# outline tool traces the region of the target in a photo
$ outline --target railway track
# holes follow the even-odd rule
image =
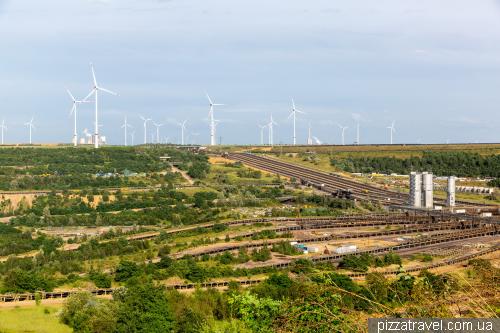
[[[416,267],[407,269],[407,273],[414,273],[426,269],[433,269],[452,265],[463,262],[489,254],[500,250],[500,243],[490,248],[471,255],[467,255],[457,258],[449,260],[439,264],[427,265],[423,267]],[[220,281],[216,282],[206,282],[198,284],[194,283],[169,285],[166,286],[178,290],[185,290],[194,289],[200,286],[203,288],[216,288],[227,287],[230,281]],[[0,295],[0,303],[17,302],[35,300],[36,293],[29,293],[27,294],[8,294]],[[72,295],[77,293],[77,291],[64,291],[60,292],[40,292],[41,299],[61,299],[70,297]],[[102,296],[111,295],[115,289],[111,288],[106,289],[98,289],[90,291],[94,296]],[[238,284],[244,286],[256,285],[266,280],[267,279],[254,279],[252,280],[237,281]],[[370,273],[351,273],[346,275],[352,278],[365,277]],[[464,299],[469,299],[470,295],[466,297],[455,298],[445,301],[448,304],[456,303]],[[400,273],[392,270],[381,272],[381,274],[388,276],[394,276]]]
[[[380,202],[383,204],[403,204],[409,201],[409,195],[406,193],[398,193],[393,191],[375,187],[374,185],[365,184],[352,180],[341,178],[324,172],[318,171],[276,160],[244,153],[231,153],[227,156],[233,160],[239,161],[249,166],[270,172],[279,173],[288,177],[300,179],[303,183],[310,184],[318,188],[322,188],[332,193],[344,191],[347,189],[351,190],[351,197],[359,200],[366,201]],[[461,200],[456,200],[457,204],[476,207],[487,206],[495,206],[490,204],[470,202]],[[446,199],[442,198],[433,199],[440,204],[445,204]]]
[[[392,199],[386,201],[407,201],[409,197],[408,194],[398,193],[388,190],[378,188],[374,186],[365,184],[331,175],[325,172],[318,171],[276,160],[243,153],[230,153],[229,158],[233,160],[239,161],[247,165],[270,172],[279,173],[288,177],[300,179],[304,182],[320,187],[324,183],[324,189],[332,192],[336,191],[350,189],[353,196],[369,199]]]

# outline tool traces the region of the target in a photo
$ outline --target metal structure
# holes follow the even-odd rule
[[[92,63],[90,61],[94,82],[95,86],[91,93],[83,100],[85,101],[93,94],[95,93],[95,104],[96,108],[95,115],[95,123],[94,121],[95,127],[95,138],[94,142],[95,144],[95,148],[98,148],[99,144],[98,135],[98,127],[99,129],[98,122],[98,109],[97,96],[98,90],[101,90],[117,96],[122,97],[121,95],[112,92],[102,88],[97,85]]]
[[[389,128],[391,133],[391,144],[393,144],[393,132],[396,133],[396,132],[394,128],[394,127],[395,119],[390,127],[385,127],[388,128]]]
[[[210,103],[210,112],[208,118],[210,121],[209,125],[211,132],[211,141],[210,145],[216,145],[215,139],[216,125],[223,121],[221,120],[214,120],[214,113],[213,106],[218,105],[222,106],[223,105],[228,105],[226,104],[213,104],[206,91],[204,90],[205,93]]]
[[[75,148],[77,145],[77,109],[77,102],[79,106],[81,104],[84,102],[94,102],[92,101],[76,101],[73,96],[70,92],[68,88],[65,86],[66,89],[73,100],[73,106],[69,117],[67,118],[69,119],[73,113],[74,111],[74,136],[73,141]],[[3,142],[3,135],[2,137],[2,144]]]
[[[126,115],[125,117],[125,124],[120,127],[119,129],[124,128],[125,128],[125,146],[127,146],[127,127],[129,127],[133,128],[132,126],[126,123]]]
[[[342,145],[344,145],[344,133],[345,129],[346,129],[350,126],[344,127],[342,127],[339,123],[338,125],[342,130]]]
[[[433,207],[433,174],[428,172],[423,172],[422,175],[422,179],[423,201],[423,207],[432,209]]]
[[[421,207],[422,205],[422,200],[421,181],[422,177],[421,173],[411,172],[410,177],[410,205],[414,207]]]
[[[449,176],[447,180],[447,195],[446,206],[449,207],[454,207],[455,205],[455,183],[456,177],[454,176]]]
[[[32,140],[31,130],[32,128],[36,130],[36,129],[33,125],[32,123],[34,118],[34,115],[29,123],[25,123],[21,125],[29,125],[30,133],[30,145],[32,142],[31,138]]]
[[[292,100],[293,109],[291,115],[287,118],[287,122],[293,115],[293,123],[294,127],[293,136],[293,143],[295,146],[296,142],[296,132],[295,128],[296,120],[296,112],[302,113],[303,114],[308,115],[307,113],[297,110],[296,110],[293,99],[293,96],[291,96]]]
[[[3,138],[3,131],[5,128],[8,132],[8,130],[5,126],[4,124],[5,120],[5,117],[4,119],[0,127],[1,127],[2,131],[2,143],[1,141],[2,145],[4,143]]]

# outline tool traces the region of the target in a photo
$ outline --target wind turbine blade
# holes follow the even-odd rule
[[[96,88],[94,88],[90,94],[79,104],[81,104],[86,101],[86,99],[90,97],[96,90]]]
[[[297,112],[307,115],[309,115],[307,113],[297,110],[294,111]]]
[[[295,111],[295,107],[293,97],[293,95],[291,95],[292,102],[293,106],[293,110]]]
[[[66,90],[67,90],[74,102],[76,102],[73,96],[70,92],[66,85],[65,86]]]
[[[206,93],[207,97],[208,98],[211,105],[213,105],[212,101],[211,100],[208,95],[208,92],[207,94],[206,90],[203,91]]]
[[[211,104],[214,105],[229,105],[227,104]]]
[[[29,124],[31,125],[31,128],[32,126],[34,130],[35,129],[36,131],[36,129],[33,124]]]
[[[117,95],[119,97],[124,97],[120,95],[115,93],[99,87],[100,88],[96,88],[102,90],[111,94]]]
[[[145,122],[146,120],[144,117],[143,118],[141,114],[138,114]]]
[[[293,110],[291,114],[286,120],[287,122],[294,113],[294,111]]]
[[[279,124],[273,121],[271,122],[275,124],[279,126],[281,126]]]
[[[339,124],[337,125],[341,128],[343,127]]]
[[[71,111],[70,115],[69,115],[68,119],[70,119],[71,116],[75,109],[75,104],[74,104]]]
[[[97,87],[97,85],[95,75],[93,68],[92,62],[90,61],[92,71],[93,75],[94,83],[95,83],[95,87]]]

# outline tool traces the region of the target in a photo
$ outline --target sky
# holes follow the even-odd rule
[[[350,127],[345,130],[345,144],[352,144],[357,140],[355,126],[360,123],[360,144],[390,144],[390,127],[394,120],[393,143],[437,143],[500,142],[500,93],[500,1],[488,0],[400,0],[316,1],[276,0],[272,1],[130,0],[0,0],[0,118],[5,117],[4,143],[29,143],[29,126],[24,125],[34,116],[32,138],[34,143],[70,143],[74,134],[74,119],[69,117],[74,102],[64,88],[65,84],[77,100],[85,98],[94,87],[90,64],[92,60],[98,85],[124,97],[100,92],[98,98],[100,134],[105,136],[109,144],[124,145],[124,117],[135,128],[134,143],[144,143],[143,123],[138,113],[161,124],[159,136],[173,142],[181,142],[181,127],[175,124],[185,120],[189,143],[197,132],[197,144],[210,144],[210,129],[207,123],[210,106],[204,88],[214,103],[229,104],[215,107],[215,118],[224,121],[216,126],[216,136],[224,144],[260,144],[261,126],[269,123],[271,114],[279,126],[274,125],[274,143],[293,144],[293,118],[287,119],[292,112],[292,94],[297,109],[308,114],[297,114],[296,135],[298,145],[307,143],[309,122],[312,136],[324,143],[341,144],[342,132],[338,124]],[[77,133],[82,138],[84,130],[94,134],[95,103],[85,103],[77,108]],[[156,126],[147,122],[147,141],[151,142]],[[264,132],[264,143],[268,143],[267,128]]]

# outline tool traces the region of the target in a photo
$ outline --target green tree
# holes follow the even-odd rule
[[[116,332],[167,332],[172,331],[175,327],[175,317],[171,311],[165,291],[165,286],[155,284],[150,280],[145,278],[129,289],[123,297],[123,301],[119,303],[119,308],[117,315]]]
[[[74,332],[114,332],[117,318],[116,314],[118,310],[118,303],[110,301],[106,299],[98,298],[87,291],[79,291],[64,301],[63,307],[56,315],[61,323],[65,324],[73,328]]]

